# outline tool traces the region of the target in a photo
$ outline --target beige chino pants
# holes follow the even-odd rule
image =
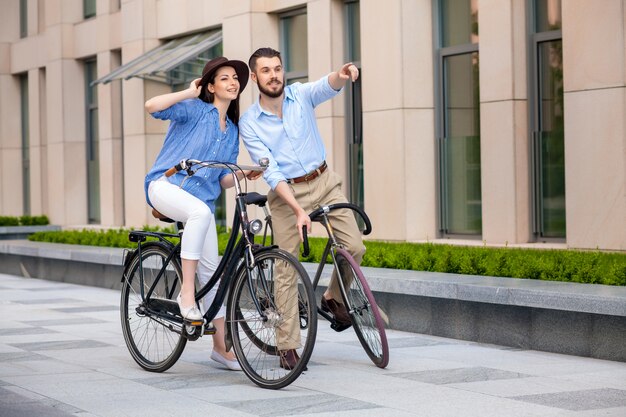
[[[341,190],[341,177],[329,169],[312,181],[288,185],[300,206],[308,213],[320,207],[348,201]],[[274,241],[281,249],[285,250],[298,257],[300,245],[299,233],[296,227],[296,217],[291,209],[274,191],[270,191],[267,196],[271,212],[274,237]],[[359,264],[365,252],[361,234],[352,211],[348,209],[330,211],[329,216],[337,239]],[[298,317],[297,297],[295,297],[295,277],[282,273],[277,269],[276,280],[276,300],[278,305],[284,305],[283,317]],[[287,320],[278,330],[278,346],[279,350],[295,349],[300,347],[299,320]],[[335,270],[328,288],[332,298],[339,302],[343,303]],[[323,226],[319,224],[314,224],[314,228]]]

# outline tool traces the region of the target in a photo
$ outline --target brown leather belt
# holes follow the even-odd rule
[[[287,179],[287,182],[291,184],[296,184],[298,183],[311,181],[315,179],[321,175],[327,169],[327,165],[325,160],[319,167],[303,176],[295,178],[289,179]]]

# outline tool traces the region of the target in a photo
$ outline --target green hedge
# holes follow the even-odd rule
[[[21,217],[13,216],[0,216],[0,226],[20,226],[45,225],[49,225],[49,221],[48,216],[42,215],[40,216],[19,216]]]
[[[366,253],[361,265],[371,267],[479,275],[522,278],[626,286],[626,253],[613,253],[597,251],[523,249],[513,248],[470,247],[429,243],[421,244],[372,241],[365,241]],[[86,230],[78,231],[40,232],[30,235],[29,240],[86,245],[131,248],[136,245],[128,241],[128,228],[103,231]],[[310,238],[311,254],[300,260],[308,262],[320,262],[326,240],[321,238]],[[218,237],[220,255],[224,250],[229,237],[224,230],[220,230]],[[146,228],[150,230],[160,230],[174,234],[174,229]]]

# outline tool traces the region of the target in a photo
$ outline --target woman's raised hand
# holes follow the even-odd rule
[[[190,90],[194,92],[194,97],[198,97],[200,94],[202,90],[202,88],[199,84],[201,80],[201,78],[197,78],[190,82],[189,89]]]

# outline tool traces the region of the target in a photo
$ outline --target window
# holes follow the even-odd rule
[[[290,84],[294,82],[308,82],[308,57],[307,34],[307,18],[306,9],[301,9],[280,15],[280,31],[281,55],[285,72],[285,80],[286,84]]]
[[[532,135],[531,150],[533,201],[533,232],[537,238],[555,238],[561,240],[566,237],[564,142],[563,77],[562,43],[561,36],[561,0],[530,0],[531,58],[532,89],[530,94],[531,100],[531,129]]]
[[[20,0],[19,4],[20,22],[20,38],[28,37],[28,13],[27,0]]]
[[[101,222],[100,203],[99,153],[98,112],[98,104],[97,85],[92,85],[92,82],[96,80],[97,72],[96,60],[90,60],[85,62],[86,98],[86,132],[87,188],[88,222],[97,224]]]
[[[346,134],[348,149],[348,157],[349,193],[350,201],[364,208],[363,155],[362,107],[362,92],[361,75],[355,83],[346,83]],[[344,11],[345,31],[344,35],[345,43],[345,61],[354,63],[361,73],[360,54],[360,2],[353,0],[345,1]]]
[[[23,215],[30,215],[31,211],[30,202],[30,151],[29,128],[29,123],[28,74],[24,74],[20,76],[20,95],[21,99],[20,103],[21,109],[21,134],[22,173]]]
[[[96,0],[83,0],[83,15],[84,19],[87,19],[96,16]]]
[[[477,0],[438,0],[438,10],[439,44],[437,65],[438,69],[438,130],[440,222],[440,229],[444,235],[480,235],[482,231],[482,215],[480,149],[479,59],[478,46],[478,15]]]

